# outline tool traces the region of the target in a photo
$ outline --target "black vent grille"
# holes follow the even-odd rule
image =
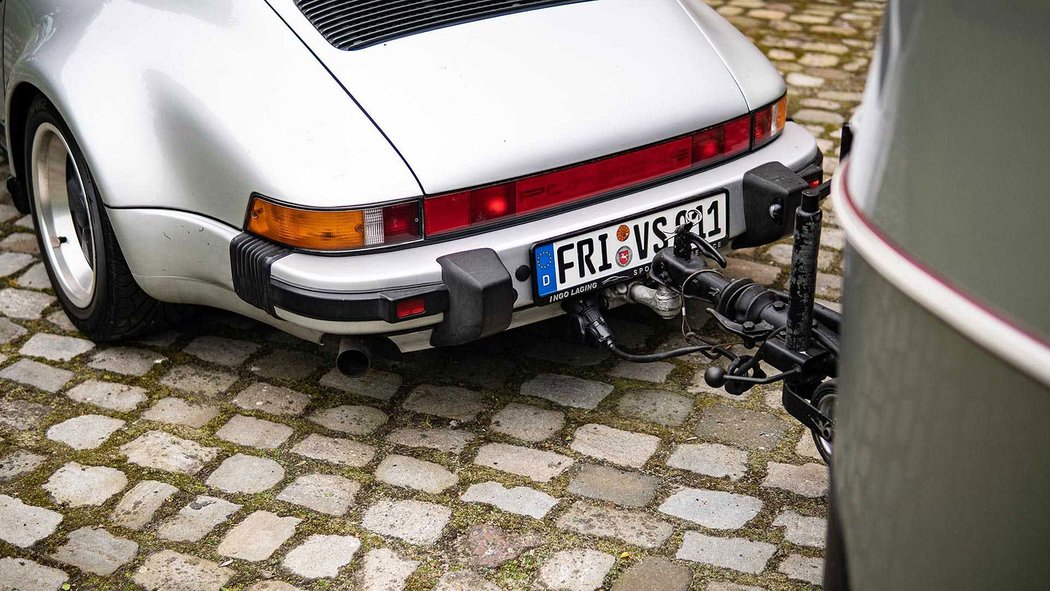
[[[435,29],[512,13],[592,0],[295,0],[296,5],[324,37],[334,46],[343,50],[354,50],[400,37]]]

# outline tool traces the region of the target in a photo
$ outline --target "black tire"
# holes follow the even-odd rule
[[[157,301],[148,295],[137,285],[127,264],[111,225],[86,160],[74,136],[51,102],[41,95],[34,99],[27,112],[23,151],[26,173],[23,184],[37,227],[41,228],[41,218],[36,206],[34,179],[33,143],[38,129],[47,122],[59,131],[80,174],[87,214],[93,227],[98,229],[94,234],[93,265],[95,281],[90,303],[82,307],[75,304],[63,290],[48,252],[51,246],[44,243],[43,232],[37,231],[37,237],[45,266],[58,300],[72,322],[80,332],[97,342],[120,340],[150,332],[186,318],[188,314],[187,308]]]
[[[833,420],[834,418],[834,408],[837,401],[837,381],[833,379],[821,384],[815,389],[811,403],[819,410]],[[823,435],[811,429],[811,433],[817,450],[827,465],[831,465],[832,445],[834,438],[834,431],[832,430],[830,439],[826,439]]]

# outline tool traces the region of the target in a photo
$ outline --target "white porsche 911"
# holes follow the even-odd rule
[[[690,209],[700,213],[703,237],[722,249],[768,243],[787,234],[792,226],[771,208],[751,206],[741,181],[747,172],[767,162],[779,162],[808,179],[821,177],[816,141],[803,129],[786,121],[786,85],[758,49],[700,0],[211,0],[3,0],[5,132],[14,177],[8,182],[19,208],[34,215],[46,267],[61,303],[78,329],[96,340],[122,339],[164,323],[182,303],[215,306],[250,316],[307,339],[346,338],[351,349],[379,339],[404,351],[460,344],[561,313],[561,301],[640,276]]]

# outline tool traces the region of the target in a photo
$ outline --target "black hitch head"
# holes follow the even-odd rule
[[[811,186],[802,176],[779,162],[769,162],[746,172],[743,178],[743,196],[746,232],[733,240],[733,248],[743,248],[763,245],[773,242],[790,234],[794,228],[795,211],[801,203],[802,192]]]

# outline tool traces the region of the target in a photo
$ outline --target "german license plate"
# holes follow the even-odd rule
[[[535,244],[532,251],[534,297],[537,304],[546,304],[577,296],[606,286],[648,273],[656,253],[671,242],[674,230],[686,221],[689,211],[700,212],[699,226],[693,229],[710,242],[716,245],[728,236],[727,194],[723,193],[690,200],[677,205],[647,213],[628,220],[599,227],[580,233]]]

